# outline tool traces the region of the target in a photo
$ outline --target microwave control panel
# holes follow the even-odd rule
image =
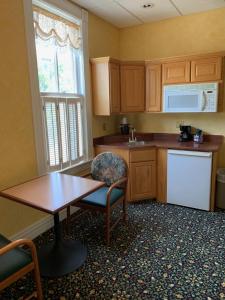
[[[203,97],[205,97],[205,106],[204,106],[202,111],[207,112],[216,112],[217,110],[217,103],[218,99],[217,90],[215,89],[213,89],[208,90],[204,90],[203,93],[204,94]]]

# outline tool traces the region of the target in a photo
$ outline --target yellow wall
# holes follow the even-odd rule
[[[221,51],[225,51],[225,9],[219,9],[209,12],[170,19],[158,22],[122,29],[120,31],[120,55],[121,59],[139,60],[174,56]],[[162,114],[145,113],[134,116],[136,117],[131,116],[134,124],[138,131],[153,132],[177,132],[176,123],[182,120],[186,123],[201,128],[208,133],[225,135],[225,113],[183,114]],[[219,166],[225,166],[225,147],[224,145],[219,158]]]
[[[28,67],[27,52],[25,34],[23,8],[23,0],[17,0],[9,1],[7,0],[0,0],[0,34],[1,38],[0,57],[0,64],[1,68],[0,77],[1,101],[0,118],[0,135],[1,139],[0,154],[0,190],[5,188],[25,181],[37,176],[37,172],[32,117],[31,95],[30,91]],[[89,31],[90,57],[110,55],[114,57],[119,57],[119,30],[115,28],[111,25],[90,14],[89,25]],[[16,233],[46,215],[36,210],[35,210],[0,197],[0,232],[8,236]],[[111,133],[115,131],[116,122],[114,118],[96,118],[93,119],[93,132],[94,136]],[[103,122],[106,126],[106,130],[103,130]]]
[[[120,59],[147,59],[165,57],[180,55],[200,53],[220,51],[225,49],[224,39],[225,35],[225,8],[211,11],[204,13],[187,16],[178,17],[161,21],[123,29],[120,32]]]
[[[89,14],[89,53],[90,57],[99,57],[110,56],[114,58],[119,58],[119,29],[118,29],[106,22],[92,14]],[[95,137],[113,133],[119,129],[116,129],[117,125],[117,116],[103,117],[99,117],[93,116],[93,134]]]
[[[1,68],[0,77],[1,102],[0,117],[0,135],[1,139],[0,152],[0,189],[28,180],[37,175],[33,129],[32,120],[32,111],[28,72],[27,54],[24,30],[24,22],[22,0],[16,0],[12,1],[4,0],[0,0],[0,34],[1,38],[0,55],[0,64]],[[0,198],[0,233],[11,234],[40,218],[43,215],[38,211],[2,198]]]

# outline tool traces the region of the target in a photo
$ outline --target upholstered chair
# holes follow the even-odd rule
[[[23,239],[17,240],[12,242],[7,239],[2,235],[0,233],[0,291],[7,287],[14,282],[29,272],[34,271],[34,275],[36,284],[37,291],[35,291],[26,299],[30,299],[35,296],[39,300],[43,299],[42,292],[38,263],[35,245],[31,240]],[[29,251],[23,249],[19,246],[26,246]],[[1,299],[1,293],[0,296]]]
[[[108,246],[110,243],[110,234],[113,229],[123,217],[124,222],[127,220],[127,207],[126,198],[127,176],[127,167],[126,163],[123,158],[116,154],[109,152],[105,152],[96,156],[93,160],[91,167],[91,173],[86,176],[90,175],[93,179],[105,182],[105,186],[101,188],[77,202],[74,205],[85,209],[96,210],[101,212],[105,214],[105,233],[107,244]],[[111,218],[111,210],[119,204],[122,204],[123,210],[122,212],[112,225]],[[67,214],[67,219],[69,225],[70,223],[70,212],[68,207]]]

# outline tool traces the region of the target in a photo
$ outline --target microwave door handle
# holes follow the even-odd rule
[[[207,101],[207,96],[205,92],[206,91],[203,91],[202,104],[201,111],[204,111],[206,107]]]

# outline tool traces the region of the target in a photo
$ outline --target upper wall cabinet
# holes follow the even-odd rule
[[[106,116],[115,113],[120,113],[120,68],[119,61],[112,59],[108,57],[99,58],[91,59],[91,64],[92,86],[93,108],[95,115],[102,115]]]
[[[161,110],[161,64],[159,63],[160,64],[147,63],[146,66],[146,111],[149,112],[160,112]]]
[[[162,82],[163,84],[182,83],[190,82],[190,61],[183,60],[185,61],[166,62],[162,64]]]
[[[158,112],[162,111],[162,85],[167,84],[175,84],[205,82],[211,82],[215,81],[219,82],[219,105],[221,112],[223,105],[223,63],[225,52],[218,52],[209,54],[157,59],[144,62],[142,61],[121,61],[107,57],[97,58],[90,59],[91,65],[93,105],[93,111],[95,115],[104,116],[108,116],[112,114],[139,112]]]
[[[120,70],[121,93],[121,113],[134,112],[143,112],[145,109],[145,68],[144,63],[121,63]]]
[[[181,58],[179,59],[176,58],[175,60],[171,59],[167,62],[165,58],[162,64],[162,83],[165,84],[189,83],[192,82],[203,82],[218,81],[222,80],[222,56],[203,55],[199,56],[194,56],[186,57],[185,60]]]
[[[198,82],[217,81],[222,79],[222,57],[213,57],[209,58],[204,58],[193,60],[191,62],[191,81],[194,82]]]

